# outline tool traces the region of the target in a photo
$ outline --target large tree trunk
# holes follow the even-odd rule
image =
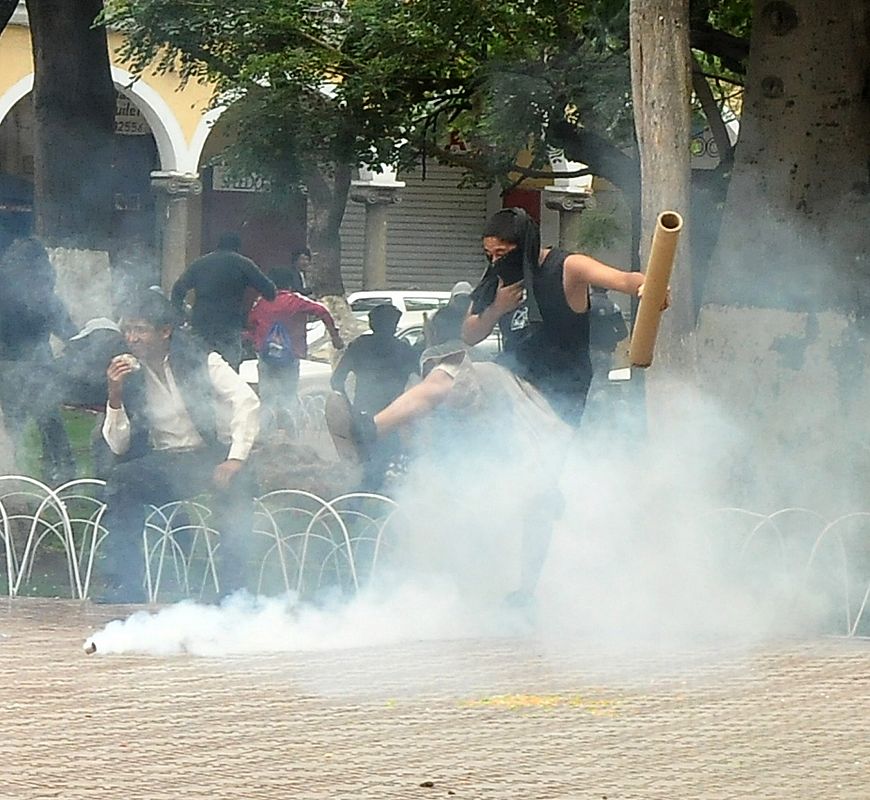
[[[870,308],[870,227],[867,223],[870,206],[870,134],[868,13],[866,0],[770,2],[755,0],[752,37],[741,131],[719,244],[706,290],[700,323],[707,386],[716,390],[751,446],[733,452],[748,497],[761,497],[762,502],[841,507],[866,498],[865,481],[870,466],[866,404],[870,383],[867,367],[867,313]]]
[[[687,219],[689,208],[690,182],[690,137],[691,58],[689,46],[689,0],[632,0],[630,7],[631,57],[634,117],[640,155],[642,211],[641,263],[645,265],[658,213],[665,210],[677,211]],[[681,340],[694,328],[692,284],[687,242],[683,242],[679,251],[673,279],[673,304],[662,324],[660,350],[665,359],[678,359]]]
[[[110,231],[112,194],[111,167],[115,96],[111,77],[105,28],[92,26],[102,7],[102,0],[78,0],[72,3],[61,0],[27,0],[33,48],[35,74],[33,96],[35,119],[35,204],[37,233],[49,244],[103,250]]]
[[[688,0],[632,0],[630,7],[631,53],[633,105],[641,168],[641,242],[640,264],[645,268],[657,217],[664,210],[676,211],[687,218],[689,209],[690,173],[690,62],[688,14]],[[684,236],[677,252],[672,280],[673,296],[672,307],[662,319],[654,363],[648,375],[634,381],[635,386],[644,388],[651,445],[656,448],[669,443],[679,434],[686,417],[682,385],[691,379],[693,364],[690,334],[694,326],[694,306],[690,265],[687,256],[689,249]]]
[[[870,227],[854,221],[867,215],[870,186],[870,105],[868,101],[868,13],[866,0],[849,0],[831,5],[808,0],[772,3],[756,0],[741,132],[720,243],[718,280],[713,280],[705,300],[794,309],[829,307],[856,309],[860,296],[856,289],[868,275]],[[868,306],[866,293],[859,307]]]
[[[312,251],[314,272],[313,288],[318,295],[343,295],[345,291],[341,270],[341,249],[340,228],[347,202],[353,168],[345,164],[338,164],[332,170],[312,169],[306,176],[308,207],[308,228],[309,244]]]

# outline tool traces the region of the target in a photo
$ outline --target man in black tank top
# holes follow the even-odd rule
[[[463,339],[471,345],[481,342],[498,325],[502,333],[504,349],[500,362],[537,387],[565,421],[574,426],[579,424],[592,375],[590,356],[589,292],[592,285],[637,296],[644,281],[643,274],[612,268],[588,256],[555,248],[541,251],[537,224],[522,209],[510,208],[498,212],[488,221],[483,238],[484,249],[491,263],[472,295],[471,307],[463,327]]]

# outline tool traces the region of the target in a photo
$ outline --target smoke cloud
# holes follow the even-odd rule
[[[451,461],[419,461],[398,498],[406,521],[385,544],[382,566],[359,595],[312,604],[293,597],[265,598],[237,595],[217,607],[185,602],[154,613],[143,611],[109,625],[92,636],[99,654],[123,653],[216,655],[382,647],[405,642],[521,635],[548,653],[563,655],[578,651],[679,653],[690,647],[744,648],[769,639],[842,629],[843,573],[835,561],[836,541],[824,541],[810,571],[807,558],[825,523],[821,517],[798,513],[771,522],[764,515],[725,510],[734,484],[726,454],[749,446],[739,420],[699,393],[683,386],[680,429],[660,429],[644,443],[620,432],[637,430],[637,417],[630,405],[600,415],[590,408],[590,421],[571,441],[548,441],[554,459],[571,451],[559,478],[567,508],[555,527],[533,606],[514,608],[507,598],[521,580],[523,555],[521,518],[540,490],[528,473],[533,463],[481,457],[466,440],[445,443]]]
[[[228,598],[219,606],[209,606],[186,600],[157,612],[139,611],[125,620],[114,621],[88,639],[100,654],[125,653],[145,653],[162,656],[186,653],[203,656],[346,649],[384,646],[401,642],[485,635],[499,630],[500,620],[481,609],[471,614],[468,605],[448,581],[431,581],[366,588],[349,603],[336,598],[318,605],[302,603],[294,596],[267,598],[240,592]]]

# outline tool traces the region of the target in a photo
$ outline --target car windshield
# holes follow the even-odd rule
[[[407,311],[426,311],[435,310],[447,304],[450,298],[427,297],[417,298],[406,297],[404,300],[405,306]]]
[[[392,302],[390,297],[365,297],[353,301],[351,305],[351,310],[356,313],[363,312],[368,312],[380,305],[389,304]]]

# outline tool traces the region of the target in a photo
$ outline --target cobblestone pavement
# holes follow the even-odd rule
[[[108,609],[62,601],[17,599],[0,606],[0,798],[240,799],[275,798],[584,798],[613,800],[631,798],[813,798],[870,799],[870,641],[784,642],[742,652],[688,651],[677,656],[553,652],[525,639],[415,643],[382,649],[217,658],[84,655],[83,639],[113,616]]]

